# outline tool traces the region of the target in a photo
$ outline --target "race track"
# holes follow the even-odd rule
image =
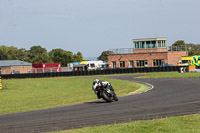
[[[74,105],[42,110],[19,113],[12,114],[0,115],[0,133],[13,133],[44,132],[64,130],[71,129],[80,128],[88,126],[95,126],[100,125],[134,121],[137,120],[148,120],[156,118],[161,118],[171,116],[175,116],[189,114],[195,114],[200,112],[200,78],[174,78],[152,79],[135,79],[131,75],[127,76],[122,76],[108,77],[113,78],[125,80],[146,82],[153,85],[155,87],[148,92],[136,95],[132,95],[124,97],[120,97],[118,102],[106,103],[103,101],[97,101]]]

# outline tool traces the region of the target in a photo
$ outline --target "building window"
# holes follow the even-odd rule
[[[156,41],[151,41],[153,42],[147,41],[146,44],[146,48],[156,48]]]
[[[142,67],[147,66],[148,62],[147,64],[147,60],[137,60],[136,63],[137,67]]]
[[[135,48],[138,49],[139,47],[139,42],[135,42]]]
[[[160,59],[156,60],[153,60],[153,66],[164,66],[165,63],[164,59]]]
[[[139,48],[145,48],[145,46],[144,42],[139,42]]]
[[[149,48],[150,42],[148,40],[146,43],[146,48]]]
[[[158,47],[161,47],[161,41],[158,41]]]
[[[129,63],[129,67],[132,68],[134,67],[133,61],[130,61]]]
[[[120,67],[125,67],[125,61],[120,61]]]
[[[152,44],[152,48],[156,48],[156,41],[153,41]]]
[[[112,63],[112,68],[116,68],[116,62],[114,60]]]
[[[145,46],[144,42],[140,41],[142,42],[135,42],[135,48],[137,49],[141,48],[145,48]]]
[[[165,47],[166,45],[164,39],[162,42],[162,47]]]

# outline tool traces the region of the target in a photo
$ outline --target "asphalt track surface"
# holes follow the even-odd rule
[[[118,102],[106,103],[103,101],[97,101],[74,105],[42,110],[19,113],[0,115],[0,133],[27,133],[46,132],[63,130],[79,128],[90,126],[96,126],[101,125],[118,123],[127,122],[139,120],[149,120],[157,118],[162,118],[172,116],[176,116],[190,114],[195,114],[200,112],[200,78],[172,78],[150,79],[135,79],[130,75],[128,76],[121,76],[109,77],[113,78],[125,80],[134,81],[146,82],[153,85],[155,87],[147,92],[136,95],[132,95],[124,97],[120,97]]]

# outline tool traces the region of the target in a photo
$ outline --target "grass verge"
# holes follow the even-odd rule
[[[12,113],[17,112],[21,112],[41,109],[50,108],[67,105],[86,102],[96,100],[98,99],[92,90],[92,83],[94,78],[90,77],[86,78],[74,77],[70,78],[62,77],[57,78],[47,78],[25,79],[18,79],[2,80],[3,82],[4,89],[0,91],[0,114]],[[100,80],[106,80],[111,82],[115,91],[118,96],[123,96],[140,88],[142,85],[132,82],[113,79],[104,78],[100,78]]]
[[[153,73],[145,73],[144,76],[136,77],[139,78],[200,78],[200,73],[193,73],[189,72],[185,73],[171,72],[155,72]]]
[[[200,133],[200,116],[199,114],[197,115],[191,115],[175,117],[171,117],[163,119],[157,119],[145,121],[138,121],[129,123],[117,124],[103,126],[95,127],[88,127],[80,129],[69,130],[65,131],[57,132],[55,133],[106,133],[104,132],[109,133]]]
[[[132,75],[137,75],[139,76],[135,78],[200,78],[200,73],[196,72],[187,72],[183,73],[175,72],[150,72],[148,73],[131,73],[125,74],[127,73],[122,74],[118,74],[102,75],[96,75],[96,77],[102,77],[117,76]],[[91,76],[89,77],[93,77],[95,76]],[[86,76],[81,76],[84,77]]]

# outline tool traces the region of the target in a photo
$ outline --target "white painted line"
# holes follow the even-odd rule
[[[134,82],[148,86],[150,86],[150,88],[144,91],[138,92],[139,93],[135,92],[132,92],[127,95],[127,96],[131,95],[135,95],[147,92],[153,89],[154,87],[152,84],[144,82],[138,81],[132,81]],[[136,91],[137,91],[137,90],[136,89]]]

